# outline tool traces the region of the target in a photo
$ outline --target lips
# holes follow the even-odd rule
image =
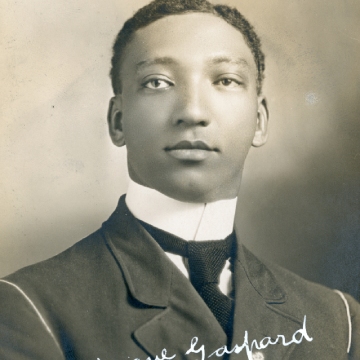
[[[183,140],[172,146],[165,147],[165,150],[169,155],[179,160],[188,161],[202,161],[206,159],[213,154],[219,151],[217,148],[213,148],[203,141],[199,140],[193,141],[189,141]]]
[[[165,150],[169,151],[174,150],[179,150],[196,149],[210,151],[212,151],[212,149],[204,142],[200,140],[194,141],[193,142],[183,140],[185,141],[181,141],[175,145],[170,147],[165,148]]]

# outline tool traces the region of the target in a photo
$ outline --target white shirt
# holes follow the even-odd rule
[[[137,218],[149,224],[179,237],[185,240],[193,240],[198,241],[223,239],[232,233],[234,225],[234,220],[236,208],[237,198],[230,199],[207,203],[192,203],[182,202],[171,198],[153,189],[138,184],[130,179],[125,201],[132,214]],[[231,278],[232,274],[229,268],[228,260],[221,274],[219,288],[224,294],[228,295],[231,290]],[[185,276],[189,277],[188,271],[181,256],[169,253],[167,255]]]

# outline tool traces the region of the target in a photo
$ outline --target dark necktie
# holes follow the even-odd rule
[[[224,267],[226,260],[230,258],[231,267],[233,264],[233,260],[236,247],[236,238],[234,232],[223,240],[199,241],[186,241],[174,235],[140,221],[144,228],[149,232],[162,248],[166,252],[170,252],[187,258],[188,260],[190,281],[214,315],[224,330],[226,334],[230,337],[232,330],[232,322],[233,300],[221,292],[218,286],[220,275]]]

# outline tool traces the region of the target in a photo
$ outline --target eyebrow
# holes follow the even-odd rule
[[[169,57],[160,57],[152,59],[151,59],[140,61],[140,62],[136,64],[136,70],[137,72],[141,70],[142,68],[160,64],[161,65],[166,65],[175,64],[176,62],[173,58]]]
[[[235,58],[227,56],[219,55],[220,56],[215,56],[207,60],[208,65],[215,65],[224,63],[238,65],[246,68],[250,68],[249,64],[245,59],[241,58]],[[154,65],[172,65],[177,63],[176,59],[169,57],[156,57],[158,58],[149,59],[141,61],[136,64],[136,71],[138,72],[142,69]]]
[[[210,58],[207,62],[211,65],[215,65],[223,63],[239,65],[243,67],[249,68],[250,67],[248,63],[245,59],[241,58],[234,58],[226,56],[217,56]]]

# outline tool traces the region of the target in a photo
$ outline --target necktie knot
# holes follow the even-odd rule
[[[224,240],[206,241],[197,242],[199,241],[191,241],[187,242],[187,255],[190,274],[190,279],[195,288],[197,289],[201,286],[207,283],[211,283],[218,284],[219,282],[220,275],[224,267],[226,261],[231,255],[231,237]]]
[[[192,284],[214,315],[230,339],[232,331],[232,320],[233,300],[221,292],[218,286],[220,275],[224,267],[226,260],[230,258],[230,264],[233,265],[232,260],[235,254],[236,248],[236,237],[234,232],[226,238],[222,240],[200,241],[187,241],[148,224],[144,222],[140,221],[143,226],[153,237],[164,251],[179,255],[188,259],[189,275]]]

